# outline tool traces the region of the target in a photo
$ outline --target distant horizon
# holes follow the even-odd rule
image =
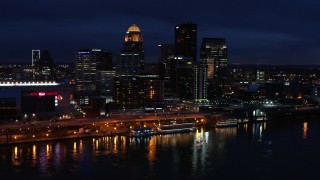
[[[320,62],[319,64],[314,63],[316,64],[265,64],[247,63],[228,63],[228,65],[233,66],[243,66],[247,65],[254,66],[320,66]],[[14,61],[13,63],[7,62],[0,62],[0,65],[31,65],[31,60],[30,63],[20,62],[15,63]],[[61,62],[54,62],[56,61],[52,62],[56,65],[61,65],[66,64],[70,65],[71,64],[76,64],[73,62],[65,62],[67,63]],[[159,62],[145,62],[145,64],[156,64]],[[114,65],[117,63],[113,62]]]

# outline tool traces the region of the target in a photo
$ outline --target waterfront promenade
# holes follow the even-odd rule
[[[89,118],[65,119],[54,121],[40,121],[20,122],[0,123],[0,145],[39,141],[56,140],[74,138],[102,136],[129,135],[131,128],[136,128],[141,126],[153,128],[156,128],[155,124],[162,122],[163,123],[168,123],[172,121],[190,122],[194,123],[196,127],[203,126],[212,126],[219,120],[227,118],[220,114],[211,113],[183,112],[178,112],[148,113],[143,113],[138,115],[126,114],[112,114],[108,117],[101,118]],[[294,120],[301,120],[314,119],[315,117],[319,117],[320,107],[316,106],[317,107],[307,107],[284,109],[273,108],[268,110],[268,122],[274,126],[280,126]],[[245,120],[239,117],[238,120]],[[252,118],[257,120],[258,117]]]
[[[76,138],[100,136],[128,135],[131,128],[137,127],[141,125],[154,128],[154,123],[157,123],[167,121],[185,121],[192,122],[197,126],[204,126],[216,122],[220,117],[220,115],[209,115],[204,113],[184,112],[183,113],[179,112],[179,113],[148,114],[136,115],[113,115],[103,118],[89,118],[69,119],[54,121],[34,121],[26,123],[18,122],[0,124],[0,144],[2,145],[28,142],[43,141]]]

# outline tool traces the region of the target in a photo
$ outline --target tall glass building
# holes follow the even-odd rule
[[[192,58],[194,63],[197,62],[197,25],[192,23],[187,23],[185,24],[180,24],[175,26],[175,45],[174,43],[175,49],[175,57],[185,57]]]
[[[208,88],[207,98],[210,99],[214,99],[212,98],[219,96],[217,97],[222,96],[225,88],[225,86],[227,75],[227,62],[228,64],[227,55],[227,51],[226,40],[223,38],[203,38],[202,41],[200,51],[200,62],[201,66],[205,66],[207,69],[207,75],[208,83],[207,90]]]
[[[227,51],[226,40],[223,38],[203,38],[202,41],[200,52],[200,63],[204,65],[207,65],[208,71],[208,79],[217,79],[223,78],[226,76],[227,66],[228,61],[227,58]]]
[[[80,105],[89,105],[89,98],[93,96],[101,96],[101,92],[104,91],[102,84],[106,84],[104,83],[100,72],[108,71],[112,71],[112,53],[110,52],[104,51],[100,49],[80,49],[76,54],[75,72],[76,82],[76,91]]]

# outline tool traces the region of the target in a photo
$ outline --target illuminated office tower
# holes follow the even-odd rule
[[[200,53],[200,64],[202,64],[207,65],[208,71],[208,79],[219,78],[217,79],[224,78],[226,75],[227,61],[227,48],[225,39],[221,38],[203,38],[202,41]]]
[[[36,79],[36,65],[38,64],[40,57],[40,50],[38,49],[33,49],[32,52],[32,69],[33,79]]]
[[[159,75],[152,75],[149,74],[145,75],[133,75],[135,76],[130,75],[126,76],[124,75],[118,76],[114,78],[114,102],[117,107],[118,108],[123,110],[128,109],[139,109],[149,107],[156,107],[158,103],[163,101],[163,81],[159,79]]]
[[[136,24],[132,24],[128,29],[124,37],[124,40],[123,49],[121,52],[118,56],[117,68],[117,72],[120,74],[125,74],[132,75],[139,74],[143,72],[144,72],[144,44],[142,34],[140,29]]]
[[[207,68],[208,89],[208,93],[207,95],[208,99],[211,99],[215,97],[223,95],[225,85],[225,81],[227,76],[227,51],[226,40],[223,38],[203,38],[202,41],[200,52],[200,65],[208,67]]]
[[[175,45],[174,43],[175,49],[175,57],[187,57],[192,58],[194,63],[198,62],[197,61],[197,25],[192,23],[189,23],[185,24],[180,24],[175,26]]]
[[[258,69],[257,71],[256,69],[256,82],[259,83],[264,83],[265,81],[265,71],[263,70]]]
[[[170,60],[170,88],[174,95],[179,98],[185,100],[194,100],[199,98],[199,66],[194,64],[193,63],[193,59],[188,57],[174,57],[176,58]]]
[[[102,96],[102,95],[106,96],[109,94],[100,94],[108,90],[104,88],[112,87],[111,85],[105,86],[104,79],[110,79],[109,76],[113,76],[112,69],[112,56],[111,52],[107,52],[100,49],[82,49],[76,53],[75,73],[76,81],[76,91],[80,105],[89,105],[90,97],[95,96]],[[108,82],[109,84],[112,82]]]

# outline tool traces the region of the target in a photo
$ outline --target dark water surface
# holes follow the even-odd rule
[[[302,121],[289,124],[280,128],[272,128],[265,122],[237,127],[219,129],[211,128],[199,128],[195,133],[164,135],[159,135],[146,138],[131,138],[123,136],[79,139],[21,144],[4,146],[0,146],[0,179],[7,179],[137,179],[251,179],[255,180],[266,179],[320,179],[320,123],[316,121]]]

